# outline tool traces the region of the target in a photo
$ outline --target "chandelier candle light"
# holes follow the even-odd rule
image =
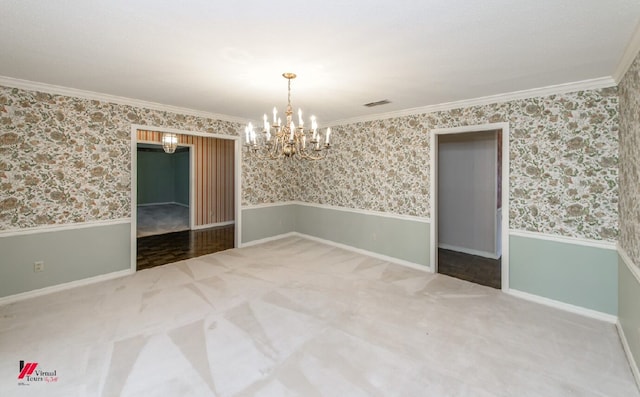
[[[265,113],[263,117],[263,132],[264,138],[259,144],[252,122],[245,127],[245,145],[249,153],[260,154],[269,159],[288,158],[298,158],[308,160],[321,160],[325,158],[331,146],[330,141],[331,129],[327,127],[323,145],[321,133],[319,132],[315,116],[310,117],[310,128],[305,132],[301,109],[298,109],[298,127],[293,120],[293,112],[291,104],[291,80],[297,78],[295,73],[282,73],[288,81],[288,101],[286,111],[286,120],[284,124],[281,119],[277,117],[277,109],[273,107],[273,120],[271,126]],[[311,136],[307,140],[307,134]]]

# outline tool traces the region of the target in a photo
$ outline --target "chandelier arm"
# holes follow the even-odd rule
[[[302,152],[300,155],[301,158],[303,158],[314,161],[320,160],[324,160],[326,158],[327,152],[328,151],[321,151],[323,154],[316,156],[311,155],[305,152]]]

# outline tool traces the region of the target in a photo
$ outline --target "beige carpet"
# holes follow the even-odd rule
[[[523,301],[495,290],[444,276],[418,271],[300,238],[289,238],[257,246],[230,250],[136,273],[129,277],[96,284],[0,307],[0,396],[353,396],[639,396],[613,325]],[[37,369],[56,372],[48,381],[18,381],[19,361],[38,364]]]

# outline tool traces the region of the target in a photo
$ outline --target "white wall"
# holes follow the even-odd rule
[[[492,257],[497,257],[497,231],[496,227],[497,211],[497,140],[496,131],[486,132],[440,135],[438,139],[438,239],[440,247]]]

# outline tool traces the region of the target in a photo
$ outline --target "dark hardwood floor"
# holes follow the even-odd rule
[[[137,238],[137,270],[146,269],[174,262],[233,248],[234,244],[235,225],[231,225],[207,229],[183,231]]]
[[[439,248],[438,251],[438,272],[447,275],[475,283],[499,289],[501,288],[501,259],[492,259]]]

